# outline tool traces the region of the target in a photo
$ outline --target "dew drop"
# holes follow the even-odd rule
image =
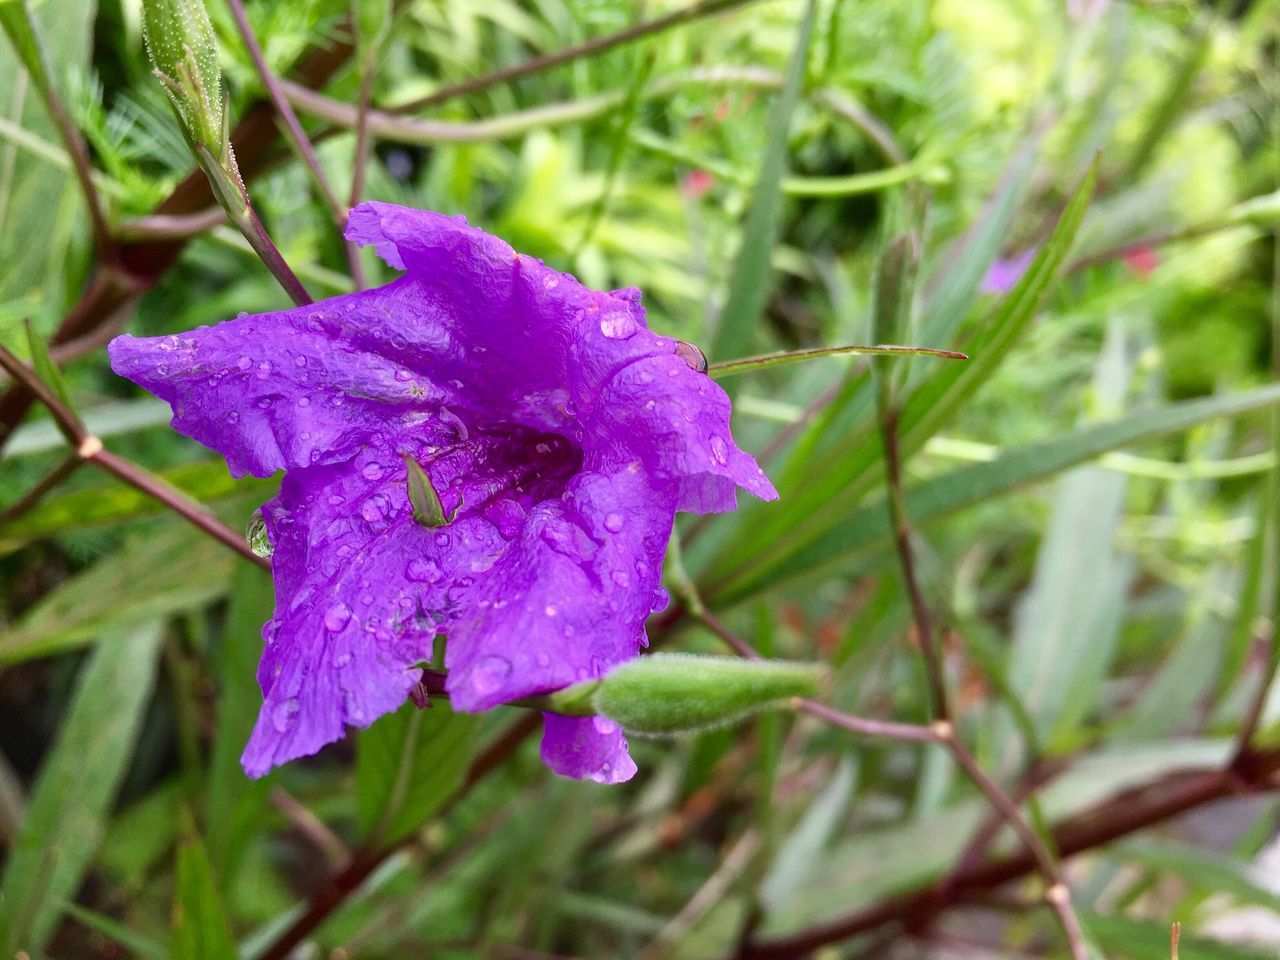
[[[247,356],[240,356],[237,361],[237,368],[242,371],[247,371],[252,365],[252,360]]]
[[[295,360],[295,365],[300,368],[307,366],[307,361],[305,357],[300,355]]]
[[[266,558],[272,555],[273,549],[268,536],[264,517],[260,507],[252,515],[246,527],[246,539],[253,553],[260,558]]]
[[[493,693],[499,689],[511,673],[511,663],[502,657],[490,655],[482,659],[472,671],[471,678],[472,687],[481,695],[487,695]]]
[[[394,374],[394,379],[402,383],[412,380],[412,375],[408,370],[402,369],[397,369]]]
[[[628,575],[622,571],[614,571],[611,578],[615,585],[624,590],[630,586],[630,581]]]
[[[612,533],[618,533],[624,528],[624,519],[619,513],[610,513],[605,516],[604,523],[605,529]]]
[[[442,571],[438,564],[432,559],[413,559],[407,565],[405,574],[408,579],[415,582],[434,583],[439,582],[442,576]]]
[[[549,654],[543,651],[536,654],[536,663],[542,667],[546,667],[550,665],[551,661]]]
[[[304,396],[297,399],[297,407],[308,407],[311,401],[309,397]]]
[[[603,735],[610,735],[618,732],[619,726],[614,721],[602,716],[597,716],[593,718],[593,724],[597,732]]]
[[[378,462],[370,462],[364,466],[361,472],[364,478],[371,481],[378,481],[384,474],[384,469]]]
[[[343,653],[334,658],[333,664],[336,668],[340,669],[345,667],[350,664],[352,657],[350,653]]]
[[[637,329],[636,323],[631,314],[625,311],[611,311],[602,316],[600,322],[601,332],[607,337],[613,339],[626,339],[634,335]]]
[[[263,397],[258,400],[258,406],[263,409],[270,407],[272,402],[271,398],[267,397]]]
[[[267,379],[270,375],[272,371],[272,364],[268,361],[263,361],[258,365],[257,374],[257,378],[261,380]]]
[[[323,622],[326,630],[336,633],[341,631],[350,621],[353,612],[347,604],[339,602],[328,609],[324,615]]]
[[[551,617],[557,616],[559,612],[558,608],[554,605],[549,604],[545,607],[545,611],[546,616]]]
[[[434,539],[437,544],[443,547],[448,545],[450,542],[450,538],[448,534],[443,532],[440,532],[435,535]]]
[[[338,494],[328,496],[327,501],[329,505],[336,506],[340,505],[345,502],[345,498]]]
[[[236,424],[239,419],[239,413],[235,411],[230,411],[227,416],[227,422],[231,424]]]

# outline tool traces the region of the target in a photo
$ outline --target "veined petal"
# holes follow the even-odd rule
[[[108,346],[114,370],[172,404],[174,428],[225,455],[233,475],[269,476],[277,470],[343,461],[372,439],[395,435],[426,411],[448,404],[461,405],[452,363],[459,353],[446,312],[419,296],[412,281],[403,280],[388,286],[286,311],[243,317],[175,336],[150,338],[118,337]]]

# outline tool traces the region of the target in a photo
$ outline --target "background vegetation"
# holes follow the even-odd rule
[[[272,75],[296,81],[290,95],[342,209],[351,183],[361,85],[375,107],[362,195],[456,213],[597,287],[641,286],[653,328],[704,345],[714,362],[762,352],[885,340],[968,352],[970,361],[897,360],[878,391],[865,359],[827,357],[731,378],[739,445],[761,453],[783,499],[681,527],[682,564],[667,564],[678,602],[651,625],[664,648],[723,653],[725,636],[772,656],[831,663],[835,714],[781,713],[683,740],[634,742],[640,775],[620,788],[558,780],[539,764],[527,714],[506,708],[478,718],[408,708],[313,758],[248,782],[237,758],[260,701],[253,672],[272,598],[269,576],[114,475],[71,467],[54,423],[11,385],[0,406],[0,543],[0,956],[281,958],[301,942],[298,957],[570,957],[1013,957],[1069,955],[1041,874],[1066,879],[1086,950],[1112,959],[1169,957],[1169,924],[1182,922],[1182,958],[1274,958],[1280,950],[1279,697],[1266,695],[1277,652],[1280,257],[1273,229],[1280,220],[1280,3],[1000,0],[655,3],[642,0],[408,0],[384,38],[354,51],[346,0],[254,0],[247,13]],[[240,529],[275,481],[230,481],[224,462],[168,429],[169,409],[111,374],[101,345],[117,330],[156,335],[289,304],[285,293],[213,205],[142,48],[140,0],[0,1],[11,24],[28,8],[39,23],[52,89],[85,140],[108,237],[95,238],[67,144],[12,44],[0,45],[0,342],[51,376],[42,343],[61,370],[69,401],[110,450],[157,473]],[[287,261],[316,298],[352,288],[333,212],[264,102],[264,84],[225,0],[210,0],[239,157],[256,208]],[[1049,864],[1035,862],[946,743],[857,736],[848,715],[922,725],[934,717],[920,648],[939,650],[953,728],[987,776],[1015,797]],[[546,64],[537,58],[623,31],[631,38]],[[455,88],[519,63],[533,66],[513,80]],[[1039,254],[1011,291],[998,275]],[[684,8],[690,13],[650,31],[629,28]],[[903,581],[904,555],[921,590],[916,610]],[[894,550],[895,502],[912,531]],[[391,276],[370,258],[360,264],[370,283]]]

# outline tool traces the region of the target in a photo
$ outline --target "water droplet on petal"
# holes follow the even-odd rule
[[[597,716],[593,718],[593,724],[597,732],[603,735],[610,735],[618,732],[619,726],[614,721],[602,716]]]
[[[412,379],[412,375],[408,370],[402,369],[397,369],[394,374],[395,381],[403,382],[407,382]]]
[[[550,665],[551,659],[548,653],[543,651],[536,654],[536,663],[542,667],[546,667]]]
[[[258,406],[263,409],[270,407],[272,402],[271,398],[267,397],[263,397],[258,400]]]
[[[227,416],[227,422],[231,424],[236,424],[239,419],[239,413],[235,411],[230,411]]]
[[[619,513],[610,513],[605,516],[604,523],[605,529],[612,533],[618,533],[624,528],[624,519]]]
[[[384,469],[378,462],[370,462],[364,466],[361,472],[364,478],[371,481],[378,481],[384,474]]]
[[[349,653],[343,653],[334,658],[333,664],[336,668],[340,669],[345,667],[350,664],[353,656]]]
[[[297,407],[308,407],[311,401],[309,397],[304,396],[297,399]]]
[[[246,527],[246,539],[253,553],[258,557],[265,558],[272,556],[273,548],[268,536],[264,517],[260,507],[252,515]]]
[[[258,366],[257,376],[259,380],[264,380],[268,378],[272,371],[272,364],[268,361],[263,361]]]
[[[298,356],[295,360],[295,365],[300,368],[307,366],[307,359],[303,356]]]
[[[252,365],[252,360],[247,356],[240,356],[237,361],[237,368],[242,371],[247,371]]]
[[[493,693],[499,689],[511,673],[511,663],[502,657],[490,655],[482,659],[472,671],[471,682],[477,693],[484,695]]]
[[[338,494],[328,496],[327,501],[329,505],[336,506],[340,505],[345,502],[345,498]]]
[[[600,322],[601,332],[607,337],[614,339],[626,339],[635,334],[637,327],[635,320],[628,311],[611,311],[602,315]]]
[[[407,565],[405,574],[408,579],[415,582],[436,583],[442,578],[442,571],[438,564],[432,559],[413,559]]]
[[[350,621],[353,612],[347,604],[339,602],[330,607],[325,613],[323,621],[326,630],[336,633],[341,631]]]
[[[557,607],[549,604],[545,607],[545,611],[546,616],[550,617],[554,617],[558,615],[559,611]]]

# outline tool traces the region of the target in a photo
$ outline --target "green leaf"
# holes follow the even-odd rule
[[[1135,863],[1180,877],[1188,883],[1207,892],[1224,893],[1243,905],[1261,906],[1280,916],[1280,895],[1268,884],[1274,880],[1254,865],[1236,860],[1230,854],[1195,848],[1166,836],[1157,841],[1149,839],[1131,839],[1109,849],[1106,855],[1123,862]]]
[[[760,899],[765,909],[771,912],[782,904],[809,874],[815,861],[820,860],[833,838],[855,790],[857,779],[857,765],[852,755],[841,758],[833,775],[814,799],[806,813],[781,846],[760,887]]]
[[[1164,960],[1170,956],[1170,929],[1173,917],[1168,923],[1133,919],[1126,917],[1088,914],[1081,917],[1103,950],[1108,960]],[[1184,926],[1179,945],[1179,960],[1274,960],[1274,950],[1254,949],[1198,936]]]
[[[1039,548],[1031,586],[1017,608],[1008,665],[1008,679],[1032,717],[1040,740],[1050,740],[1054,732],[1069,730],[1093,709],[1113,659],[1132,571],[1130,562],[1116,553],[1115,541],[1124,510],[1127,476],[1092,465],[1073,471],[1059,481],[1048,529]],[[1092,393],[1102,409],[1117,409],[1123,404],[1129,380],[1129,366],[1123,336],[1112,326],[1096,368]]]
[[[0,667],[52,654],[93,642],[105,631],[131,628],[180,611],[199,607],[226,593],[233,565],[240,561],[224,546],[177,520],[147,536],[139,537],[48,593],[5,632],[0,634]]]
[[[270,777],[253,780],[246,777],[239,761],[258,714],[263,699],[256,678],[258,661],[262,652],[262,625],[273,615],[274,591],[270,573],[250,564],[236,564],[230,584],[230,601],[221,636],[211,655],[211,666],[218,693],[215,731],[209,762],[205,833],[213,862],[225,886],[233,883],[249,842],[261,826],[271,781]]]
[[[784,86],[774,102],[769,119],[769,135],[744,230],[743,239],[729,284],[729,291],[712,346],[712,354],[717,357],[734,357],[746,353],[753,338],[754,329],[765,305],[770,285],[770,256],[779,228],[782,204],[780,184],[786,168],[791,118],[802,91],[817,0],[809,0],[797,33]]]
[[[174,926],[170,955],[173,960],[235,960],[237,953],[206,850],[198,838],[193,836],[183,842],[178,852],[177,877],[173,914]]]
[[[478,727],[477,716],[453,712],[443,703],[435,701],[424,711],[409,703],[393,714],[386,715],[360,734],[357,746],[356,787],[358,818],[362,831],[387,845],[413,832],[445,804],[462,785],[470,760]]]
[[[65,906],[66,913],[80,923],[124,948],[131,956],[147,960],[167,960],[169,953],[164,945],[136,931],[108,916],[68,902]]]
[[[51,222],[70,183],[67,173],[45,159],[0,149],[0,183],[8,186],[0,196],[0,262],[6,268],[0,272],[0,301],[30,296],[37,303],[56,294],[57,284],[45,281],[56,276],[58,284],[65,282],[66,250],[71,235],[65,230],[51,228]],[[50,71],[56,79],[88,67],[96,8],[92,0],[72,3],[42,2],[35,11]],[[0,110],[6,120],[31,135],[49,141],[57,140],[57,133],[11,43],[0,43]],[[12,0],[5,5],[9,16],[22,17],[19,3]],[[76,217],[75,232],[83,231],[84,217]]]
[[[106,819],[133,749],[145,706],[149,702],[161,632],[159,625],[152,623],[138,629],[105,636],[81,672],[79,683],[54,745],[40,771],[21,831],[10,853],[0,888],[0,955],[11,956],[20,948],[37,953],[56,927],[66,902],[78,891],[102,835]]]
[[[1106,452],[1181,431],[1211,419],[1245,413],[1280,402],[1280,386],[1273,385],[1246,392],[1203,398],[1137,412],[1111,421],[1085,427],[1067,435],[1007,451],[993,461],[970,465],[907,489],[907,515],[919,526],[1100,456]],[[767,563],[709,591],[708,599],[724,605],[810,574],[835,562],[863,559],[888,545],[890,533],[887,507],[881,499],[858,508],[802,549],[772,559]]]
[[[152,497],[118,481],[110,480],[48,498],[26,515],[0,530],[0,554],[10,552],[34,540],[54,534],[161,514],[167,509]],[[231,477],[223,460],[185,464],[162,471],[159,475],[178,490],[203,503],[243,496],[264,501],[277,487],[277,481],[248,478],[237,480]]]
[[[28,320],[24,326],[34,369],[39,379],[48,384],[66,407],[74,409],[68,387],[60,369],[53,363],[44,340],[35,330]]]

